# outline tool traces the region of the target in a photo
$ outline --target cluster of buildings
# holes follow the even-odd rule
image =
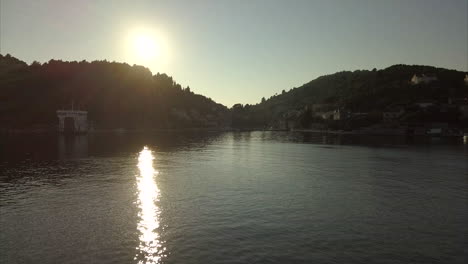
[[[389,107],[382,112],[382,121],[392,121],[397,120],[411,109],[419,109],[426,110],[432,107],[437,109],[442,112],[457,111],[460,113],[462,118],[468,118],[468,98],[456,98],[450,97],[446,103],[444,103],[433,101],[425,101],[417,102],[413,104],[396,104]],[[313,112],[314,116],[322,118],[324,120],[346,120],[355,117],[360,117],[368,115],[370,113],[362,112],[354,112],[344,109],[340,108],[329,111],[323,111]]]
[[[388,107],[380,112],[373,112],[373,118],[381,115],[381,123],[384,127],[386,123],[400,126],[402,117],[416,112],[423,113],[429,113],[430,115],[453,116],[457,113],[461,119],[468,120],[468,97],[458,98],[450,97],[446,102],[436,101],[422,101],[409,104],[395,104]],[[332,104],[325,104],[314,104],[310,106],[306,106],[302,111],[290,111],[283,115],[283,120],[280,124],[281,127],[287,129],[294,129],[301,125],[297,121],[301,115],[306,112],[310,112],[315,120],[332,121],[341,121],[365,119],[371,113],[361,112],[353,112],[347,109],[339,108]],[[414,74],[409,83],[413,85],[430,83],[439,79],[435,76],[421,75]],[[439,123],[434,127],[448,127],[448,121]],[[463,80],[468,87],[468,73]],[[426,126],[431,124],[424,124]]]
[[[349,110],[342,108],[335,108],[334,105],[330,104],[313,104],[311,107],[312,112],[314,116],[320,118],[324,120],[333,120],[337,121],[342,120],[346,120],[350,119],[354,117],[358,117],[367,116],[368,114],[369,113],[361,112],[353,112]]]

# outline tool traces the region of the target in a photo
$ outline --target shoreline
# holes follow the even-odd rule
[[[82,134],[107,133],[133,133],[154,132],[164,132],[187,131],[235,131],[235,129],[225,128],[185,128],[151,129],[123,129],[93,129],[86,132],[80,133],[71,133],[79,135]],[[55,129],[0,129],[0,134],[64,134]]]
[[[449,138],[461,138],[465,137],[463,133],[459,134],[451,134],[447,135],[441,134],[433,134],[433,135],[425,133],[406,133],[406,131],[402,129],[368,129],[348,131],[338,130],[327,130],[305,129],[293,129],[292,132],[318,133],[328,135],[326,134],[333,135],[351,135],[374,136],[386,136],[409,137],[425,137],[432,138],[430,137]]]
[[[434,135],[422,133],[417,133],[409,134],[403,129],[368,129],[347,131],[341,130],[331,130],[309,129],[292,129],[288,130],[282,129],[262,129],[258,128],[246,129],[222,128],[169,128],[167,129],[94,129],[85,133],[71,134],[69,135],[88,135],[106,133],[120,134],[133,133],[144,133],[167,132],[253,132],[257,131],[280,132],[289,132],[312,133],[327,135],[350,135],[373,136],[386,136],[409,137],[434,137],[453,138],[464,137],[464,134],[440,135]],[[37,134],[49,134],[66,135],[59,132],[55,129],[0,129],[0,134],[6,135]]]

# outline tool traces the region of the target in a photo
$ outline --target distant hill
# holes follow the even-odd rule
[[[93,123],[96,128],[176,128],[199,127],[216,127],[225,126],[228,119],[229,112],[227,108],[206,97],[191,92],[189,87],[183,88],[170,77],[165,74],[159,74],[153,75],[148,69],[141,66],[131,66],[127,64],[103,61],[94,61],[68,62],[53,60],[43,64],[35,62],[29,65],[9,55],[0,55],[0,127],[7,128],[28,128],[40,126],[52,127],[57,124],[56,110],[71,107],[72,102],[76,108],[89,111],[88,117]]]
[[[381,112],[397,104],[408,104],[425,101],[447,102],[448,98],[455,97],[468,97],[468,87],[464,81],[466,72],[426,66],[395,65],[381,70],[361,70],[352,72],[346,71],[320,77],[301,86],[271,97],[256,105],[236,105],[233,110],[233,123],[239,127],[262,127],[269,126],[292,111],[297,111],[320,104],[329,108],[324,110],[345,109],[355,112]],[[428,83],[414,84],[410,82],[414,75],[435,77],[438,79]]]
[[[286,120],[294,120],[299,127],[306,127],[318,117],[314,112],[341,109],[352,112],[373,113],[372,122],[377,121],[383,112],[397,105],[409,106],[418,102],[427,102],[446,103],[449,98],[468,98],[468,87],[464,81],[466,73],[454,70],[424,66],[396,65],[380,70],[345,71],[320,77],[297,88],[270,97],[255,105],[245,105],[237,104],[230,109],[206,97],[191,92],[189,87],[183,88],[167,75],[158,73],[154,76],[146,67],[106,61],[80,62],[68,62],[53,60],[43,64],[34,61],[31,65],[9,55],[0,55],[0,128],[16,128],[53,127],[57,125],[56,110],[71,107],[72,102],[76,108],[87,110],[89,119],[96,128],[126,128],[130,129],[161,128],[201,128],[205,127],[264,128],[274,127]],[[423,113],[417,109],[409,116],[414,120],[420,120],[423,115],[425,120],[459,122],[458,114],[434,114],[439,110],[435,109]],[[430,82],[411,83],[413,76],[427,77]],[[362,124],[369,124],[368,120]]]

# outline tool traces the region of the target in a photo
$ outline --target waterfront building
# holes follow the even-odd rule
[[[72,134],[86,133],[88,130],[88,123],[87,116],[88,112],[80,110],[74,110],[72,106],[72,110],[58,110],[56,111],[59,122],[59,132],[63,133]]]

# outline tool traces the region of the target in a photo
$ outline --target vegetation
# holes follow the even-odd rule
[[[397,106],[405,105],[406,111],[399,121],[406,122],[444,122],[457,123],[467,127],[468,120],[463,119],[457,109],[451,108],[441,111],[439,107],[451,98],[468,98],[468,87],[464,81],[466,73],[458,71],[426,66],[395,65],[381,70],[346,71],[320,77],[301,86],[261,100],[260,104],[252,105],[236,104],[230,109],[203,96],[192,93],[189,87],[183,88],[167,75],[158,73],[154,76],[146,67],[106,61],[80,62],[67,62],[52,60],[43,64],[36,62],[29,65],[9,55],[0,55],[0,126],[4,128],[30,128],[38,126],[54,127],[57,123],[55,110],[70,108],[73,101],[75,107],[89,111],[88,116],[96,128],[125,128],[132,129],[161,128],[228,127],[253,129],[298,127],[309,128],[318,125],[338,129],[353,129],[374,124],[382,121],[382,113]],[[366,113],[366,115],[354,115],[340,122],[319,114],[339,109],[352,113]],[[409,81],[415,75],[437,76],[437,80],[427,83],[413,84]],[[436,106],[426,109],[417,108],[416,102],[434,102]]]
[[[82,62],[66,62],[55,60],[42,64],[35,62],[29,65],[9,55],[4,56],[0,55],[0,120],[3,128],[30,128],[36,126],[53,126],[57,124],[56,110],[70,108],[73,101],[75,108],[83,109],[89,112],[88,117],[97,128],[174,128],[197,127],[216,127],[225,125],[229,112],[225,106],[216,103],[210,99],[192,92],[189,87],[183,88],[170,77],[165,74],[159,74],[153,75],[148,69],[141,66],[131,66],[127,64],[103,61]]]
[[[464,82],[465,72],[425,66],[395,65],[385,69],[368,71],[364,70],[351,72],[346,71],[320,77],[301,86],[271,97],[267,99],[262,99],[260,103],[255,105],[236,105],[233,110],[233,125],[241,126],[272,127],[277,126],[279,120],[287,120],[294,119],[298,127],[307,127],[318,120],[312,120],[315,115],[312,111],[329,111],[337,109],[344,109],[354,112],[360,112],[371,113],[371,120],[365,121],[358,117],[356,121],[365,124],[378,122],[376,116],[396,105],[410,106],[418,102],[430,101],[441,104],[447,102],[449,98],[468,97],[468,87]],[[414,74],[419,75],[437,76],[438,80],[432,82],[413,85],[410,81]],[[321,109],[310,110],[316,105],[322,105]]]

